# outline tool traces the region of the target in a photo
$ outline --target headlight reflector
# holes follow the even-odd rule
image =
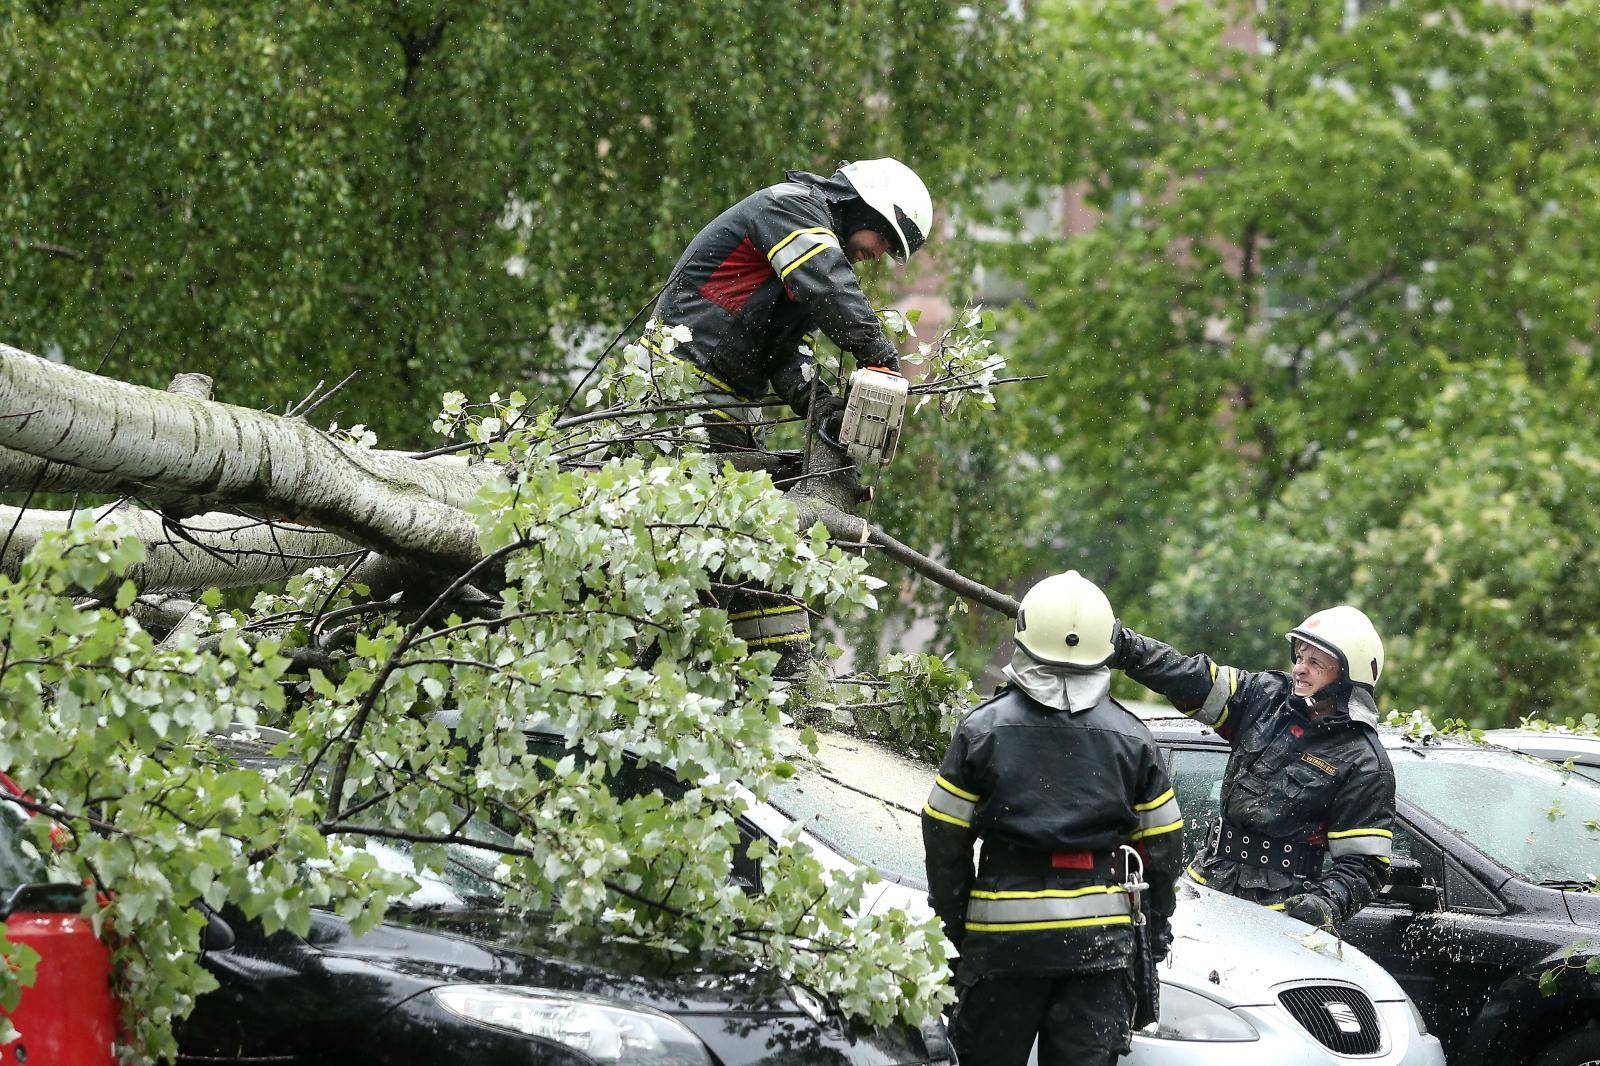
[[[453,986],[432,990],[431,996],[448,1011],[481,1024],[529,1035],[574,1049],[601,1063],[625,1063],[640,1066],[712,1066],[705,1047],[687,1028],[666,1015],[555,990],[481,985],[477,986]]]
[[[1421,1035],[1428,1035],[1429,1032],[1425,1018],[1418,1007],[1409,995],[1406,995],[1405,1000],[1418,1031]]]
[[[1161,986],[1160,1018],[1155,1028],[1141,1031],[1143,1035],[1165,1040],[1215,1042],[1259,1040],[1259,1034],[1249,1022],[1226,1007],[1197,993],[1163,982]]]

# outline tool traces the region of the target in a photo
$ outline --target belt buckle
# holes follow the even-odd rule
[[[1223,822],[1219,816],[1212,824],[1207,841],[1207,849],[1213,856],[1217,855],[1220,849]]]

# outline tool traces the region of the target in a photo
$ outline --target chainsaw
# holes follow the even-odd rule
[[[894,371],[873,367],[857,369],[851,376],[837,444],[861,464],[889,465],[896,451],[904,422],[909,381]]]

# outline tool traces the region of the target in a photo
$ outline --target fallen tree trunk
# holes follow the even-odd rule
[[[102,378],[0,344],[0,490],[117,493],[156,505],[159,511],[122,504],[115,516],[147,546],[147,560],[131,575],[142,590],[152,593],[253,585],[278,580],[317,565],[342,565],[368,551],[354,579],[387,593],[412,576],[461,573],[481,560],[476,528],[464,506],[501,470],[492,464],[447,455],[420,460],[407,453],[366,449],[338,442],[298,419],[207,400],[208,383],[186,374],[167,392]],[[909,569],[981,605],[1014,617],[1017,601],[936,563],[850,512],[865,497],[854,466],[842,452],[818,439],[809,457],[810,468],[787,493],[802,529],[820,521],[838,541],[877,548]],[[72,513],[0,507],[0,572],[15,573],[21,559],[45,531],[66,529]]]
[[[212,587],[247,587],[280,580],[315,566],[345,566],[365,556],[351,578],[376,589],[390,589],[402,578],[405,568],[349,540],[319,529],[245,518],[236,514],[216,512],[191,516],[178,523],[158,513],[134,507],[101,508],[93,512],[46,511],[0,505],[0,572],[15,576],[23,558],[44,533],[63,531],[87,514],[118,525],[144,544],[146,561],[132,568],[127,575],[143,593],[183,592]]]
[[[463,570],[479,558],[476,526],[462,508],[498,470],[486,464],[433,463],[342,445],[298,420],[114,381],[57,364],[0,344],[0,447],[91,474],[95,489],[136,496],[181,514],[229,506],[337,533],[365,547],[409,558],[435,570]],[[7,478],[4,488],[32,488]]]

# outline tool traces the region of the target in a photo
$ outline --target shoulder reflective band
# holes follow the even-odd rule
[[[829,228],[818,227],[793,231],[774,246],[768,257],[781,281],[805,262],[825,249],[839,247],[837,238]]]
[[[1173,790],[1169,789],[1149,802],[1134,805],[1134,809],[1139,815],[1140,827],[1131,835],[1130,840],[1134,841],[1178,830],[1183,827],[1182,816]]]
[[[1392,852],[1392,831],[1378,828],[1359,828],[1342,831],[1331,831],[1327,833],[1329,855],[1335,859],[1347,856],[1372,856],[1387,862]]]
[[[970,828],[971,820],[979,796],[955,786],[939,775],[922,812],[936,819],[963,828]]]
[[[1230,667],[1211,664],[1210,668],[1213,681],[1211,690],[1203,704],[1191,717],[1214,729],[1219,729],[1228,716],[1228,702],[1237,690],[1238,672]]]
[[[1131,908],[1126,891],[1120,886],[1089,886],[1084,888],[1029,891],[971,891],[965,929],[977,932],[1011,932],[1131,923]]]

